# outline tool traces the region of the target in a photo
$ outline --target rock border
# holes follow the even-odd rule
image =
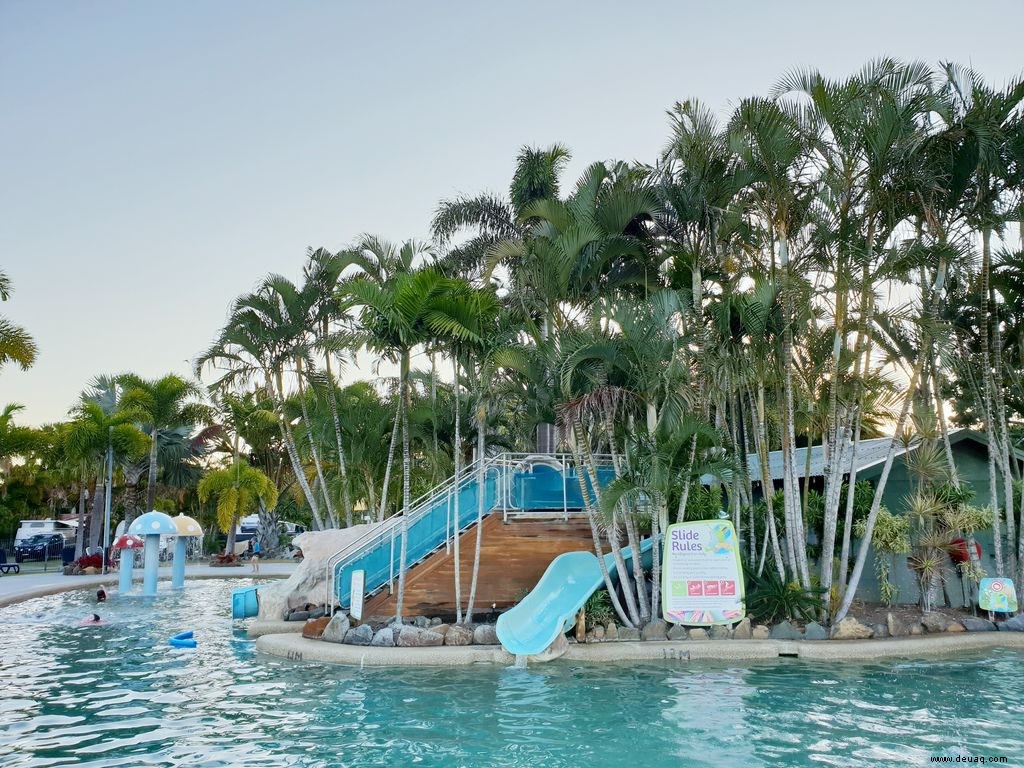
[[[775,661],[793,658],[816,661],[860,661],[900,658],[911,659],[995,648],[1024,648],[1024,633],[998,632],[981,632],[888,639],[834,641],[830,642],[773,640],[627,641],[570,645],[562,658],[579,662],[650,661]],[[345,645],[304,638],[295,633],[262,635],[255,642],[259,652],[293,661],[326,663],[350,666],[389,667],[422,666],[447,667],[484,663],[508,665],[515,661],[514,656],[499,646],[443,646],[412,648],[396,648]]]

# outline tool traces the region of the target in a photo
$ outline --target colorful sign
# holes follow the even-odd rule
[[[745,594],[738,539],[731,521],[706,520],[670,525],[665,535],[663,563],[663,612],[666,620],[678,624],[705,626],[735,623],[745,616]]]
[[[350,599],[350,609],[349,613],[351,617],[357,620],[362,620],[365,585],[365,570],[357,570],[352,572]]]
[[[1018,604],[1014,585],[1011,580],[1002,578],[982,578],[979,585],[979,606],[982,610],[1006,613],[1018,612]]]

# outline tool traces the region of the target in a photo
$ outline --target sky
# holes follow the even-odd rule
[[[396,241],[425,237],[438,201],[456,194],[507,190],[518,147],[561,142],[573,150],[567,183],[594,160],[654,160],[669,134],[665,111],[677,100],[697,97],[725,115],[741,97],[765,93],[788,69],[811,66],[838,77],[879,56],[968,63],[999,86],[1024,69],[1020,51],[1022,11],[1020,1],[966,3],[943,0],[828,2],[490,2],[270,2],[223,0],[204,3],[0,0],[0,267],[13,280],[14,292],[0,313],[31,331],[42,353],[29,372],[10,365],[0,371],[0,403],[23,403],[22,424],[62,420],[92,376],[131,370],[144,376],[191,372],[191,360],[212,343],[232,300],[272,271],[298,280],[307,246],[340,249],[367,231]]]

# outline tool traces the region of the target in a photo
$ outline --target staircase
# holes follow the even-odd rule
[[[370,597],[395,584],[399,574],[402,537],[407,537],[407,572],[437,551],[450,549],[453,539],[476,524],[478,512],[478,461],[466,467],[459,479],[450,478],[416,500],[408,509],[376,525],[356,541],[330,558],[327,565],[328,585],[338,604],[345,608],[350,607],[352,575],[357,570],[365,571],[365,594]],[[484,516],[501,511],[505,521],[538,517],[567,519],[583,513],[584,506],[579,479],[568,455],[503,454],[484,460],[482,469],[485,479],[483,486]],[[609,459],[602,456],[599,460],[598,483],[603,486],[615,475]],[[594,490],[586,475],[584,481],[589,492]],[[455,516],[456,495],[459,509]]]

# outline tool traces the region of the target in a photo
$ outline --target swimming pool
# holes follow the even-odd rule
[[[1009,765],[1024,765],[1024,654],[1003,651],[957,660],[826,665],[789,660],[740,667],[730,664],[690,663],[587,665],[562,662],[522,669],[486,665],[457,669],[360,669],[296,663],[255,654],[253,643],[228,618],[231,590],[250,580],[190,582],[184,594],[163,594],[152,601],[130,598],[93,606],[90,593],[71,593],[32,600],[0,610],[0,764],[8,768],[35,766],[446,766],[713,766],[928,765],[930,755],[1008,756]],[[170,649],[166,639],[184,629],[195,629],[198,650]],[[83,629],[74,625],[95,609],[111,623]]]

